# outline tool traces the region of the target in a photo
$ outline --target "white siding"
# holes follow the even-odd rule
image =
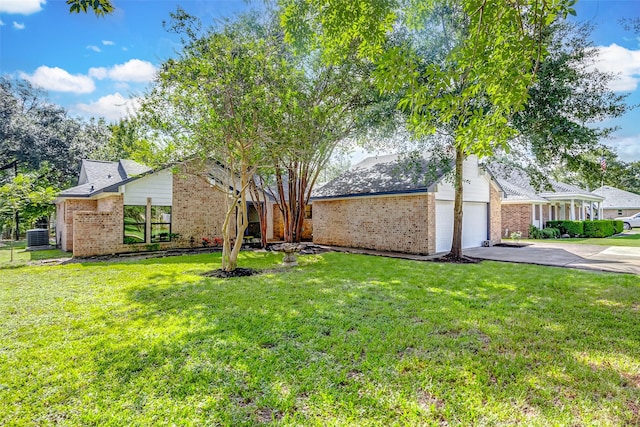
[[[490,183],[488,178],[478,165],[477,157],[473,156],[469,156],[465,161],[463,165],[463,198],[465,202],[483,202],[488,203],[490,200]],[[436,200],[442,200],[453,201],[455,197],[454,185],[446,180],[442,180],[437,186],[437,190],[435,196]]]
[[[172,206],[172,197],[173,177],[170,170],[165,170],[150,174],[129,183],[123,186],[124,205],[146,205],[148,197],[152,198],[152,205],[161,206]]]

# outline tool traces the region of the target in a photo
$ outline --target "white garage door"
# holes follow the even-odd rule
[[[480,203],[466,202],[463,206],[463,248],[478,247],[482,245],[483,241],[487,240],[487,203]],[[453,209],[454,203],[451,201],[436,201],[436,252],[445,252],[450,250],[453,236]]]

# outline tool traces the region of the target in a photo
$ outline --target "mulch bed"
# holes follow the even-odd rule
[[[223,278],[244,277],[256,275],[262,273],[259,271],[254,269],[237,267],[237,268],[231,271],[227,271],[220,269],[213,270],[202,274],[207,277],[219,278]]]
[[[478,259],[466,256],[462,256],[461,258],[455,257],[450,254],[448,254],[441,257],[435,259],[432,261],[445,263],[468,264],[475,264],[481,261]]]

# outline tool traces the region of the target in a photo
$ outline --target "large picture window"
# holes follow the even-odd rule
[[[167,242],[171,240],[171,206],[152,206],[151,211],[151,243],[162,242]]]
[[[146,206],[126,205],[124,208],[124,228],[123,243],[127,244],[142,243],[146,243]]]

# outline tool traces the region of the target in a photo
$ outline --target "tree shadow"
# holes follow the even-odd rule
[[[137,308],[132,317],[91,346],[97,376],[108,380],[98,385],[121,395],[122,410],[136,415],[149,410],[145,402],[166,402],[187,407],[202,405],[202,411],[186,410],[194,422],[243,425],[272,422],[302,424],[361,420],[364,424],[394,422],[474,423],[480,420],[508,423],[584,423],[588,420],[611,420],[622,423],[636,422],[639,391],[636,377],[640,330],[637,320],[640,288],[632,278],[621,276],[614,287],[601,288],[596,275],[575,270],[559,276],[556,269],[509,265],[450,265],[397,261],[392,271],[375,257],[329,254],[319,257],[324,261],[296,271],[225,280],[206,278],[185,283],[179,274],[156,274],[146,284],[129,291],[130,303]],[[133,408],[123,404],[132,398]],[[329,272],[319,267],[330,263]]]

